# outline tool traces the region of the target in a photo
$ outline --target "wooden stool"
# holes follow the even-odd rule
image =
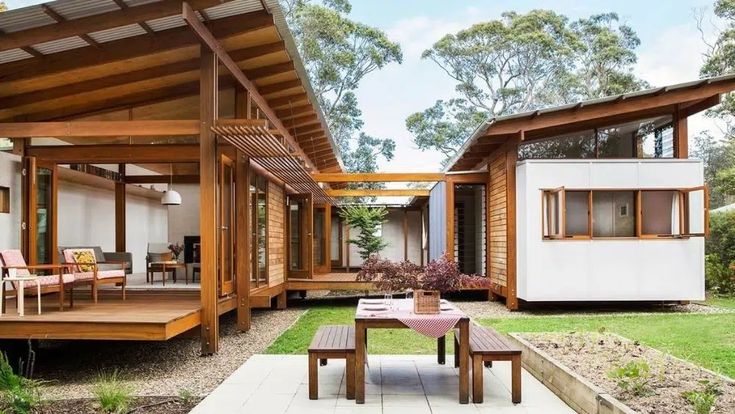
[[[309,397],[312,401],[318,399],[318,365],[326,365],[328,359],[346,359],[346,395],[347,399],[355,399],[355,331],[354,326],[342,325],[326,325],[319,328],[314,337],[308,350],[309,364]]]
[[[510,344],[503,335],[492,329],[472,324],[470,328],[470,340],[469,347],[472,364],[472,375],[473,403],[483,403],[483,365],[492,367],[492,361],[511,361],[512,367],[512,402],[516,404],[521,402],[521,350],[517,347]],[[459,331],[455,330],[454,340],[455,352],[455,367],[459,366]]]

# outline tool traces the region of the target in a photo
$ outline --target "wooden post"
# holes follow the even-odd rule
[[[403,224],[404,252],[404,261],[408,261],[408,210],[404,208],[403,220]]]
[[[200,74],[200,209],[201,270],[200,276],[201,314],[201,351],[204,356],[217,352],[218,348],[218,317],[217,276],[217,201],[216,197],[217,189],[217,160],[216,156],[217,150],[215,134],[211,131],[211,127],[217,115],[218,89],[218,61],[214,53],[203,44],[200,48],[201,67]]]
[[[51,264],[59,264],[58,245],[58,165],[54,163],[51,167],[52,171],[51,192],[51,197],[50,208],[51,214],[47,216],[47,220],[49,220],[50,244],[48,247],[48,253]]]
[[[518,157],[518,144],[524,140],[524,131],[520,131],[517,138],[509,145],[506,151],[506,196],[507,220],[506,224],[507,240],[507,288],[506,307],[510,310],[518,310],[517,289],[517,270],[516,203],[516,165]]]
[[[677,158],[684,159],[688,158],[688,118],[681,111],[677,109],[675,116],[674,141],[674,157]]]
[[[120,177],[118,182],[115,183],[115,248],[117,252],[126,252],[126,187],[125,182],[126,168],[126,164],[119,164],[118,169]]]
[[[236,218],[235,229],[236,233],[235,242],[236,277],[237,309],[237,324],[239,329],[244,332],[249,330],[251,326],[251,314],[249,302],[250,284],[250,270],[249,255],[250,243],[248,218],[250,213],[249,190],[250,174],[249,159],[238,154],[236,165]]]
[[[454,182],[448,177],[445,182],[446,200],[445,199],[446,205],[446,249],[445,253],[449,259],[454,260],[454,223],[455,219],[454,214]]]
[[[36,212],[37,206],[37,165],[35,157],[26,157],[23,166],[23,170],[25,181],[24,189],[25,193],[23,199],[25,203],[23,212],[24,216],[22,226],[24,245],[25,249],[24,256],[30,265],[34,265],[38,264],[37,257],[37,216]]]

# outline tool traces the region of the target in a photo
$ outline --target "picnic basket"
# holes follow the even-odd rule
[[[414,313],[419,314],[436,314],[440,313],[440,291],[436,290],[423,290],[419,289],[414,292]]]

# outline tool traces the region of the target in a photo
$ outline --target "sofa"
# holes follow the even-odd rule
[[[65,263],[63,251],[67,249],[90,249],[94,251],[96,262],[118,262],[125,261],[125,274],[132,274],[132,253],[128,252],[103,252],[100,246],[59,246],[58,251],[59,263]],[[110,265],[100,264],[99,267],[100,270],[105,270],[120,269],[119,265],[109,264]]]

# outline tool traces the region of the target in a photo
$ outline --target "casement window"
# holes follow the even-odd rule
[[[542,234],[544,239],[639,238],[670,238],[703,237],[708,235],[709,219],[708,193],[705,186],[677,189],[605,190],[571,189],[559,188],[542,191]]]

